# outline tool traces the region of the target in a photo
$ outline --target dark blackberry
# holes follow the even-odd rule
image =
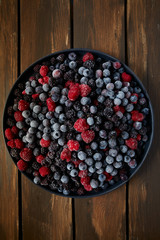
[[[47,177],[45,178],[41,181],[41,185],[44,186],[48,186],[48,181]]]
[[[99,178],[98,177],[98,174],[96,172],[92,174],[92,178],[95,179]]]
[[[128,125],[125,123],[123,123],[119,125],[119,129],[120,131],[124,131],[128,129]]]
[[[52,152],[48,152],[48,156],[50,159],[54,159],[55,153],[55,151],[50,151]]]
[[[23,94],[23,99],[28,102],[31,102],[32,101],[32,97],[29,95],[25,94],[24,96]],[[34,99],[33,98],[33,100],[34,100]]]
[[[23,83],[18,83],[18,88],[22,90],[25,88]]]
[[[54,65],[56,61],[55,58],[56,57],[52,57],[50,60],[51,64]]]
[[[64,172],[66,171],[66,164],[63,160],[63,162],[61,162],[60,167],[61,171]]]
[[[65,55],[63,54],[59,54],[61,55],[57,55],[59,56],[55,59],[61,63],[64,62],[65,58]]]
[[[93,154],[93,153],[92,149],[89,148],[85,150],[86,154],[91,157]]]
[[[48,151],[48,149],[44,147],[41,148],[41,153],[42,155],[46,155]]]
[[[53,172],[57,171],[57,167],[53,164],[50,166],[51,171]]]
[[[84,188],[80,187],[77,191],[77,194],[80,195],[84,195],[85,193],[85,192]]]
[[[143,126],[139,131],[140,134],[142,135],[146,135],[147,131],[147,128]]]
[[[73,107],[76,111],[80,111],[81,109],[81,103],[78,101],[77,101],[73,104]]]
[[[109,108],[111,108],[113,105],[113,101],[111,99],[107,98],[104,103],[105,106]]]
[[[76,191],[77,193],[78,188],[74,186],[74,188],[73,186],[70,190],[75,193]]]
[[[47,156],[45,159],[45,160],[50,166],[52,163],[52,159],[51,159]]]
[[[69,119],[73,119],[76,115],[75,111],[72,109],[68,110],[66,113],[66,117]]]
[[[38,73],[41,67],[42,66],[38,64],[33,68],[34,72]]]
[[[12,116],[14,112],[14,111],[12,106],[10,106],[7,108],[7,112],[9,116]]]
[[[77,59],[76,62],[78,67],[82,66],[83,62],[81,59]]]
[[[14,95],[18,97],[21,97],[22,95],[22,90],[21,90],[18,88],[14,90]]]
[[[115,127],[119,127],[120,123],[120,121],[117,121],[114,123]]]
[[[10,155],[18,160],[19,158],[19,150],[15,148],[12,148],[10,151]]]
[[[93,91],[90,93],[90,97],[93,98],[95,98],[97,94],[95,93],[97,92]]]
[[[88,85],[93,88],[94,86],[95,88],[96,83],[95,85],[95,80],[94,79],[90,79],[88,82]]]
[[[41,166],[39,163],[35,162],[34,163],[33,161],[32,166],[33,169],[38,171]]]
[[[21,99],[20,97],[16,97],[14,100],[14,103],[18,103]]]
[[[113,123],[114,121],[114,123],[117,122],[118,122],[119,118],[116,114],[114,114],[111,119]]]
[[[102,122],[102,118],[99,116],[95,116],[95,118],[96,124],[100,125]]]
[[[37,81],[40,77],[41,79],[41,77],[40,73],[36,73],[35,76],[35,77]]]
[[[48,82],[49,86],[51,87],[55,86],[55,80],[51,77]]]
[[[89,128],[93,130],[95,131],[98,132],[100,131],[100,129],[99,125],[94,124],[94,125]]]
[[[80,80],[81,77],[77,72],[74,77],[76,83],[78,83]]]
[[[109,139],[112,138],[116,138],[117,136],[117,135],[116,131],[111,131],[108,133],[108,137]]]
[[[67,80],[73,80],[74,78],[74,71],[70,70],[64,74],[64,79]]]
[[[103,112],[103,114],[106,118],[110,117],[108,118],[112,117],[112,116],[114,112],[112,108],[108,107],[106,107]]]
[[[74,138],[75,136],[76,135],[72,132],[68,132],[66,136],[67,140],[70,140]]]
[[[52,72],[50,70],[47,75],[49,76],[47,77],[51,77],[52,76]]]
[[[42,65],[48,66],[49,68],[50,64],[50,61],[45,61],[41,63],[43,64]]]
[[[33,170],[32,167],[28,167],[26,171],[27,174],[32,174]]]
[[[82,107],[82,111],[85,113],[89,113],[90,109],[89,105],[86,105]]]
[[[137,131],[133,129],[132,131],[131,129],[130,136],[132,138],[137,138],[138,132]]]
[[[104,128],[107,130],[109,130],[113,128],[113,123],[110,121],[106,121],[104,124]]]
[[[48,149],[50,152],[58,150],[59,146],[58,143],[57,143],[53,141],[52,141],[49,147],[48,148]]]
[[[51,190],[57,190],[58,189],[58,185],[54,180],[49,186]]]
[[[94,68],[95,64],[95,62],[91,60],[89,60],[85,62],[84,61],[83,66],[86,68],[90,68],[88,69]]]
[[[69,69],[68,68],[65,64],[60,64],[60,65],[59,69],[64,72],[65,72]]]
[[[36,143],[28,143],[28,148],[34,149],[36,147]]]
[[[11,127],[13,127],[15,124],[15,120],[11,118],[8,118],[7,121],[7,125]]]

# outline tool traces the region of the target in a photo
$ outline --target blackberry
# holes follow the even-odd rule
[[[104,124],[104,128],[108,130],[112,129],[113,127],[113,123],[110,121],[106,121]]]
[[[122,131],[128,130],[128,125],[125,123],[123,123],[119,125],[119,130]]]
[[[66,163],[65,162],[61,162],[60,167],[61,171],[64,172],[65,172],[67,167],[66,168]]]
[[[73,139],[74,135],[76,135],[72,132],[68,132],[66,136],[67,140],[69,140]]]
[[[111,99],[107,98],[104,103],[105,106],[109,108],[111,108],[113,105],[113,101]]]
[[[90,149],[86,149],[86,154],[91,157],[93,154],[93,153],[92,149],[88,148]]]
[[[64,79],[67,80],[73,80],[74,78],[74,71],[70,70],[64,74]]]
[[[91,60],[89,60],[85,62],[84,61],[83,66],[86,68],[90,68],[88,69],[94,68],[95,64],[95,62]]]
[[[97,92],[93,91],[90,93],[90,97],[93,98],[95,98],[97,94],[95,93]]]
[[[50,147],[49,145],[48,149],[50,152],[58,150],[59,147],[57,143],[55,142],[51,142]]]
[[[31,174],[33,171],[32,167],[28,167],[26,171],[27,174]]]
[[[56,61],[55,58],[56,57],[52,57],[50,60],[51,64],[54,65]]]
[[[48,151],[48,149],[44,147],[41,148],[41,153],[42,155],[46,155]]]
[[[146,127],[142,127],[139,131],[140,134],[142,135],[146,135],[147,131],[147,128]]]
[[[18,160],[19,158],[19,150],[15,148],[12,148],[10,151],[10,155]]]
[[[95,116],[96,124],[100,125],[102,122],[102,118],[99,116]]]
[[[8,118],[7,121],[7,125],[11,127],[13,127],[15,124],[15,120],[11,118]]]
[[[108,135],[109,140],[111,138],[116,138],[117,136],[117,135],[116,131],[110,131]]]
[[[73,108],[77,111],[80,111],[81,109],[81,105],[79,101],[78,101],[73,104]]]
[[[85,193],[85,192],[84,188],[80,187],[77,191],[77,194],[80,195],[84,195]]]
[[[75,111],[72,109],[68,110],[66,113],[66,117],[69,119],[73,119],[76,115]]]
[[[65,72],[69,69],[68,68],[65,64],[61,64],[59,68],[61,71]]]
[[[19,89],[23,90],[24,88],[24,84],[23,83],[19,83],[18,86]]]
[[[41,185],[46,186],[48,186],[48,181],[47,177],[45,178],[41,181]]]
[[[138,132],[133,129],[132,131],[131,129],[130,136],[132,138],[137,138],[137,136]]]
[[[12,106],[10,106],[7,108],[7,112],[9,116],[12,116],[14,112],[14,111]]]
[[[28,143],[28,148],[34,149],[36,147],[36,143]]]
[[[81,59],[77,59],[76,62],[78,67],[81,66],[82,66],[83,62]]]
[[[47,156],[45,159],[45,160],[50,166],[52,164],[52,160]]]
[[[48,152],[48,156],[50,159],[54,159],[55,153],[55,151],[50,151],[52,152]]]
[[[53,181],[49,186],[51,190],[57,190],[58,188],[58,183],[57,185],[56,181]]]
[[[114,112],[112,108],[108,107],[106,107],[103,112],[103,115],[107,118],[113,117],[112,116]]]
[[[18,97],[21,97],[22,95],[21,90],[18,88],[14,90],[14,95]]]
[[[81,77],[80,76],[77,72],[74,77],[75,78],[75,82],[78,83],[79,82]]]
[[[48,82],[48,83],[50,87],[54,87],[55,85],[55,79],[54,81],[53,77],[51,77]]]
[[[32,101],[32,97],[29,95],[25,95],[27,94],[23,95],[23,99],[28,102],[31,102]],[[33,101],[38,101],[35,99],[33,99]]]
[[[33,169],[38,171],[41,165],[39,163],[35,162],[34,163],[33,161],[32,166]]]
[[[41,67],[42,66],[38,64],[33,68],[34,72],[39,73],[39,71]]]
[[[59,54],[61,55],[57,55],[59,56],[55,59],[61,63],[64,62],[65,58],[65,55],[63,54]]]
[[[94,79],[90,79],[88,82],[88,85],[92,88],[94,88],[96,84],[95,85],[95,80]]]
[[[83,112],[85,113],[89,113],[90,109],[89,105],[86,105],[82,107]]]
[[[35,77],[37,81],[40,77],[41,79],[41,77],[40,73],[36,73],[35,76]]]
[[[14,103],[18,103],[21,99],[20,97],[16,97],[14,100]]]
[[[53,172],[57,171],[57,169],[55,165],[53,163],[50,167],[51,171]]]

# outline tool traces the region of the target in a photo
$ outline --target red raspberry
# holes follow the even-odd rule
[[[20,153],[20,157],[24,160],[27,161],[31,161],[33,156],[32,154],[32,150],[28,148],[23,148]]]
[[[98,100],[96,98],[93,102],[96,107],[98,104]]]
[[[17,149],[23,149],[24,148],[24,144],[21,139],[16,139],[14,140],[15,146]]]
[[[43,147],[49,147],[51,142],[51,140],[44,140],[43,137],[40,141],[40,145]]]
[[[43,177],[44,177],[50,174],[50,169],[48,167],[42,166],[39,170],[40,175]]]
[[[80,90],[79,85],[75,84],[72,86],[70,86],[70,89],[68,93],[68,97],[71,101],[75,101],[79,96],[80,94]]]
[[[38,81],[40,84],[44,84],[44,82],[42,78],[39,78]]]
[[[90,177],[88,176],[80,179],[82,185],[85,185],[90,183]]]
[[[133,150],[137,149],[138,143],[136,139],[132,138],[125,140],[126,145]]]
[[[39,94],[32,94],[32,97],[33,99],[37,99],[39,96]]]
[[[75,160],[77,161],[73,160],[72,162],[75,166],[77,168],[82,161],[80,160]]]
[[[7,144],[9,147],[13,148],[17,147],[15,145],[14,139],[12,139],[8,141]]]
[[[113,62],[113,66],[115,69],[119,69],[121,67],[121,63],[119,62]]]
[[[92,188],[90,184],[85,184],[84,187],[86,191],[92,191]]]
[[[132,120],[135,121],[143,121],[144,117],[144,115],[143,114],[138,112],[139,111],[134,110],[136,111],[133,111],[131,112],[132,116]]]
[[[139,133],[137,136],[137,141],[140,141],[141,139],[141,135]]]
[[[78,141],[73,140],[69,140],[67,143],[67,145],[70,151],[78,151],[78,150],[80,146]]]
[[[80,178],[84,178],[87,177],[88,173],[88,172],[87,168],[86,170],[83,170],[79,171],[78,175]]]
[[[14,137],[14,135],[10,128],[7,128],[5,131],[5,137],[9,140],[13,139]]]
[[[68,88],[72,87],[74,84],[74,82],[70,80],[69,80],[65,83],[65,87]]]
[[[93,62],[94,58],[94,57],[91,53],[87,52],[83,57],[83,62],[85,62],[89,60],[92,60]]]
[[[123,72],[121,76],[124,83],[125,82],[131,82],[132,78],[131,75],[130,75],[125,72]]]
[[[41,76],[45,77],[47,75],[48,71],[48,67],[44,65],[42,66],[41,67],[39,72]]]
[[[17,110],[14,114],[14,117],[17,122],[19,121],[23,121],[24,119],[23,115],[22,117],[22,112],[18,111]]]
[[[125,108],[122,106],[117,105],[113,107],[115,112],[118,112],[119,111],[123,113],[125,112]]]
[[[54,112],[56,107],[56,105],[54,101],[50,98],[49,97],[46,101],[49,112],[50,111]]]
[[[21,159],[17,162],[17,166],[20,171],[26,171],[27,167],[28,169],[28,164],[24,161]]]
[[[37,79],[33,76],[32,76],[28,79],[31,81]]]
[[[106,177],[106,181],[110,181],[113,177],[108,173],[107,172],[103,172],[103,173]]]
[[[115,128],[115,130],[117,134],[118,137],[121,132],[121,130],[117,128]]]
[[[29,107],[29,103],[24,100],[20,100],[18,103],[18,109],[21,111],[27,110]]]
[[[61,153],[60,157],[62,160],[66,160],[68,163],[71,159],[71,152],[68,148],[64,148],[62,152]]]
[[[39,155],[36,157],[36,161],[41,164],[41,163],[44,159],[45,157],[43,155]]]
[[[90,94],[91,90],[91,88],[86,84],[82,84],[79,86],[80,90],[80,95],[83,97],[85,97]]]
[[[23,90],[22,93],[24,96],[26,94],[25,90]]]
[[[11,129],[11,130],[14,135],[17,135],[19,131],[17,127],[15,126],[14,125]]]
[[[78,119],[74,124],[74,127],[76,131],[81,132],[82,132],[89,129],[89,125],[87,123],[86,119],[83,119],[82,118]]]
[[[81,136],[84,142],[88,143],[92,142],[95,137],[95,132],[92,130],[87,130],[83,132],[82,131]]]
[[[43,78],[43,82],[48,84],[49,80],[49,78],[50,77],[46,76],[44,77]]]

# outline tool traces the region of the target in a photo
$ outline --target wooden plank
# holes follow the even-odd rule
[[[129,240],[142,239],[160,239],[160,213],[159,209],[160,195],[159,187],[160,177],[159,173],[160,163],[160,157],[159,138],[160,134],[159,121],[160,112],[159,108],[160,96],[159,88],[160,78],[159,66],[160,58],[160,47],[159,43],[160,35],[160,16],[159,12],[160,6],[160,1],[155,0],[151,1],[139,0],[141,1],[133,1],[129,0],[127,4],[127,25],[128,47],[128,62],[130,66],[140,78],[147,89],[153,105],[155,118],[155,128],[154,139],[151,150],[147,158],[142,167],[133,179],[129,183]]]
[[[124,61],[125,59],[124,30],[124,1],[112,0],[108,1],[100,0],[101,1],[91,0],[86,1],[84,0],[79,1],[77,0],[74,3],[74,40],[73,38],[74,47],[85,47],[100,50],[112,55]],[[84,239],[82,240],[91,239],[95,240],[100,239],[126,239],[126,210],[125,206],[126,202],[126,187],[124,186],[115,191],[103,196],[91,199],[75,200],[75,216],[76,236],[76,240]]]
[[[70,0],[50,0],[46,1],[38,0],[34,1],[30,0],[28,1],[22,0],[21,3],[21,72],[30,64],[37,59],[52,52],[70,47]],[[57,197],[36,186],[23,176],[22,179],[22,212],[23,234],[23,240],[34,239],[52,239],[65,240],[72,239],[72,210],[71,199],[61,197]]]
[[[0,81],[1,85],[0,90],[0,97],[1,101],[0,110],[0,115],[2,118],[5,102],[8,94],[13,84],[17,77],[17,39],[18,34],[17,23],[17,0],[7,0],[9,1],[2,0],[0,3],[0,70],[1,76]],[[18,239],[19,224],[18,207],[18,172],[16,167],[12,161],[7,151],[2,135],[3,130],[1,125],[0,151],[0,159],[1,163],[0,172],[0,218],[0,238],[5,240],[10,239]]]

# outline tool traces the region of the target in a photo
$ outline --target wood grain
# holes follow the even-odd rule
[[[0,85],[1,83],[0,92],[0,100],[1,98],[0,110],[1,122],[3,117],[3,112],[6,98],[13,84],[17,77],[17,35],[18,37],[17,28],[17,0],[10,1],[12,0],[4,1],[0,1],[0,74]],[[3,140],[2,125],[0,128],[0,192],[0,238],[5,240],[12,239],[18,239],[19,224],[18,207],[18,172],[16,167],[12,161],[8,153]]]
[[[140,78],[147,89],[153,105],[155,118],[155,128],[154,139],[151,150],[147,158],[142,167],[133,179],[129,182],[129,239],[132,240],[138,239],[142,240],[149,239],[157,240],[160,239],[160,213],[159,209],[160,197],[159,185],[160,179],[159,168],[160,170],[160,150],[159,145],[160,127],[159,129],[160,115],[159,105],[160,97],[159,89],[160,79],[159,65],[160,59],[160,47],[159,43],[160,37],[160,16],[159,12],[160,6],[160,1],[153,0],[149,1],[142,0],[138,1],[134,1],[128,0],[127,16],[128,56],[128,62],[130,66]]]
[[[76,0],[74,3],[74,14],[73,18],[74,22],[74,47],[82,47],[91,48],[103,51],[124,61],[125,60],[124,23],[124,0],[109,0],[102,0],[98,1],[94,0],[82,0],[80,1]],[[126,187],[124,186],[115,191],[103,196],[91,199],[75,200],[75,216],[76,236],[76,240],[85,240],[90,239],[99,240],[105,239],[109,240],[126,239],[126,210],[125,206],[126,202]]]
[[[45,1],[39,0],[34,1],[30,0],[28,1],[22,0],[21,3],[21,69],[22,72],[26,67],[37,59],[52,52],[70,47],[70,7],[69,0],[49,0]],[[51,239],[64,240],[72,239],[72,210],[71,199],[61,197],[57,197],[41,189],[36,186],[23,176],[22,179],[22,212],[23,234],[23,239],[25,240],[32,239],[47,240]]]

